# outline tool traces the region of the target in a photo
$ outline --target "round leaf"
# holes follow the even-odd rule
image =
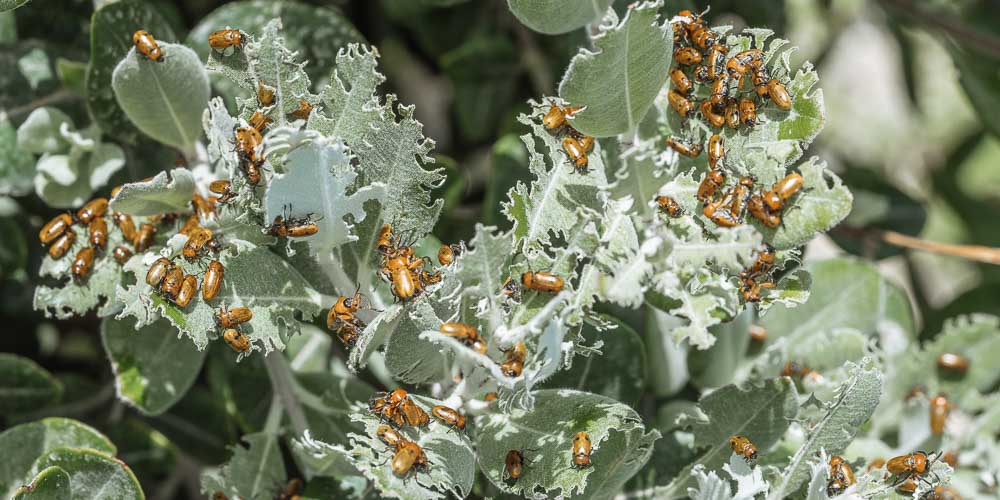
[[[35,463],[34,470],[42,470],[56,465],[70,474],[71,495],[67,499],[87,500],[97,498],[134,499],[141,500],[145,498],[137,479],[125,463],[113,457],[91,449],[69,448],[55,448],[42,455]]]
[[[524,24],[533,30],[542,33],[552,35],[564,33],[580,28],[601,18],[614,0],[599,0],[588,2],[581,2],[577,0],[508,0],[508,6],[513,14]]]
[[[32,481],[30,485],[26,485],[17,489],[13,498],[15,500],[61,500],[67,498],[71,495],[70,482],[70,475],[64,470],[57,466],[52,466],[41,471]]]
[[[13,427],[0,434],[0,449],[5,451],[4,459],[0,461],[0,495],[18,486],[24,480],[34,461],[42,454],[51,449],[59,447],[91,448],[112,455],[116,453],[116,448],[107,438],[91,427],[71,419],[59,418],[48,418]]]
[[[0,414],[6,414],[27,411],[43,407],[59,399],[63,390],[61,383],[45,370],[30,359],[7,353],[0,353]]]
[[[165,59],[161,62],[152,61],[132,50],[116,67],[112,76],[112,86],[118,103],[132,122],[143,132],[156,140],[183,150],[189,150],[200,135],[202,127],[201,119],[210,95],[207,72],[196,54],[183,45],[159,43]]]

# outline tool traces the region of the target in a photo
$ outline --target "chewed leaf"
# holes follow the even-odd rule
[[[358,240],[352,232],[353,224],[349,224],[344,218],[349,216],[353,222],[361,222],[366,216],[363,206],[366,201],[383,196],[384,190],[381,185],[367,186],[348,195],[348,188],[352,186],[358,175],[351,166],[348,151],[342,143],[319,136],[313,141],[291,150],[288,154],[285,165],[287,173],[275,175],[268,187],[265,197],[266,214],[265,221],[272,221],[279,215],[303,216],[312,213],[319,229],[315,235],[301,239],[308,243],[312,254],[328,252],[345,243]]]
[[[628,479],[646,463],[652,453],[653,442],[660,437],[657,431],[647,431],[637,413],[626,405],[604,396],[571,390],[534,390],[535,407],[530,411],[517,409],[508,414],[489,414],[478,420],[477,445],[480,467],[494,485],[505,492],[536,497],[539,490],[546,496],[584,495],[589,498],[608,498],[614,495]],[[587,432],[592,445],[591,467],[573,468],[572,443],[577,432]],[[523,454],[526,465],[522,477],[516,481],[505,481],[505,458],[510,450],[518,450]]]
[[[559,87],[559,95],[574,105],[587,106],[571,120],[572,126],[582,133],[598,137],[609,137],[635,129],[653,102],[660,89],[666,82],[673,49],[672,29],[670,23],[660,20],[658,12],[662,5],[662,0],[630,5],[624,19],[619,23],[614,11],[610,11],[600,27],[601,31],[592,38],[597,52],[583,51],[572,60]],[[573,10],[582,11],[577,5]]]
[[[552,35],[565,33],[582,27],[601,18],[607,9],[613,2],[612,0],[601,0],[590,2],[587,6],[582,8],[575,0],[507,0],[508,6],[513,14],[524,24],[533,30],[542,33]]]
[[[164,171],[159,173],[150,180],[124,184],[118,194],[111,200],[109,209],[130,215],[143,216],[153,215],[177,211],[185,211],[190,210],[191,199],[195,191],[195,177],[187,168],[176,168],[168,172]]]
[[[828,170],[824,164],[814,157],[798,167],[804,179],[802,191],[792,199],[782,212],[782,221],[777,229],[766,228],[753,219],[754,223],[764,235],[764,239],[777,249],[787,249],[802,245],[811,240],[818,233],[827,231],[835,226],[850,213],[853,200],[851,193],[836,175]]]
[[[446,358],[438,346],[419,338],[421,331],[437,329],[442,323],[426,300],[418,300],[411,306],[407,307],[406,316],[397,324],[388,341],[385,353],[386,366],[396,379],[409,383],[427,383],[441,378],[446,372]]]

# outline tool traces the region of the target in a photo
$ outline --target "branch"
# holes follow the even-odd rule
[[[287,361],[281,352],[275,351],[264,357],[264,363],[267,369],[275,395],[280,400],[296,434],[301,436],[308,427],[304,413],[294,390],[295,384]]]
[[[17,116],[32,111],[37,108],[48,105],[71,100],[81,97],[67,90],[60,90],[51,94],[41,97],[23,105],[7,110],[0,110],[0,115],[5,114],[11,117]]]
[[[928,10],[910,0],[881,0],[882,4],[888,6],[893,10],[904,16],[912,18],[926,25],[942,30],[963,41],[964,45],[975,48],[994,57],[1000,58],[1000,39],[989,34],[968,28],[959,21],[950,16]]]
[[[977,245],[963,245],[933,242],[910,236],[895,231],[869,228],[838,227],[835,232],[850,237],[869,240],[876,239],[894,246],[915,250],[919,250],[937,254],[959,257],[973,261],[996,265],[1000,265],[1000,248],[996,248]]]

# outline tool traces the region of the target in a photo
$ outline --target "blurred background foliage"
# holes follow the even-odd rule
[[[889,230],[931,241],[1000,247],[1000,8],[989,0],[716,0],[707,15],[712,25],[767,26],[800,46],[792,61],[812,60],[819,69],[829,122],[807,155],[820,154],[845,180],[855,196],[855,211],[841,227],[807,247],[806,260],[847,253],[876,262],[883,274],[908,292],[924,340],[939,332],[944,319],[965,312],[1000,313],[1000,267],[938,254],[906,250],[882,243],[878,230]],[[583,30],[552,36],[535,33],[516,20],[503,0],[344,0],[227,2],[212,0],[148,0],[179,39],[206,56],[205,34],[228,24],[252,32],[272,16],[282,17],[292,49],[298,50],[316,87],[323,85],[335,67],[336,50],[350,42],[363,41],[377,47],[388,80],[382,90],[398,94],[402,103],[414,104],[425,134],[436,141],[435,155],[450,177],[438,194],[447,200],[436,234],[443,242],[470,238],[475,222],[506,226],[498,208],[510,186],[528,177],[527,154],[518,136],[526,131],[514,118],[529,108],[526,100],[554,94],[561,74],[578,47],[588,43]],[[36,195],[34,166],[11,149],[12,134],[36,106],[56,106],[81,128],[90,123],[85,69],[91,54],[91,16],[110,0],[37,0],[0,18],[0,188],[0,322],[6,326],[0,350],[32,358],[62,379],[65,394],[59,406],[6,420],[3,427],[51,414],[88,420],[112,438],[149,493],[175,470],[197,471],[196,463],[219,463],[238,432],[215,392],[217,379],[261,376],[251,363],[233,364],[230,356],[218,356],[189,394],[168,413],[155,417],[140,416],[115,399],[111,374],[100,345],[99,324],[92,316],[54,323],[30,308],[42,248],[33,240],[38,228],[56,212]],[[104,128],[104,139],[123,148],[127,161],[108,186],[149,176],[173,166],[178,154],[138,133]],[[639,332],[650,332],[649,319],[636,312],[612,311]],[[667,1],[663,13],[669,17],[683,7],[703,11],[707,2]],[[656,414],[656,393],[633,397],[646,412]],[[219,79],[213,90],[233,103],[238,90]],[[614,7],[622,12],[628,2],[615,0]],[[248,410],[240,419],[263,418]]]

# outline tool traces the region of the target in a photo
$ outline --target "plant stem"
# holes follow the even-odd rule
[[[37,108],[48,105],[54,104],[79,98],[79,96],[69,91],[63,89],[41,97],[25,104],[8,110],[0,111],[0,115],[6,114],[7,116],[12,117],[27,113]]]
[[[276,399],[280,401],[291,422],[292,427],[297,435],[303,434],[308,427],[304,413],[295,393],[296,385],[286,359],[282,352],[274,351],[264,357],[264,363],[272,384]],[[269,424],[271,419],[269,415]]]
[[[876,239],[888,244],[898,247],[963,258],[968,260],[990,264],[1000,265],[1000,248],[996,248],[977,245],[964,245],[933,242],[910,236],[895,231],[870,228],[860,228],[842,227],[837,229],[838,233],[851,237],[869,240]]]
[[[960,21],[942,13],[932,12],[918,5],[911,0],[881,0],[882,4],[903,15],[915,19],[924,24],[944,31],[962,41],[966,47],[972,47],[1000,59],[1000,39],[989,34],[968,28]]]

